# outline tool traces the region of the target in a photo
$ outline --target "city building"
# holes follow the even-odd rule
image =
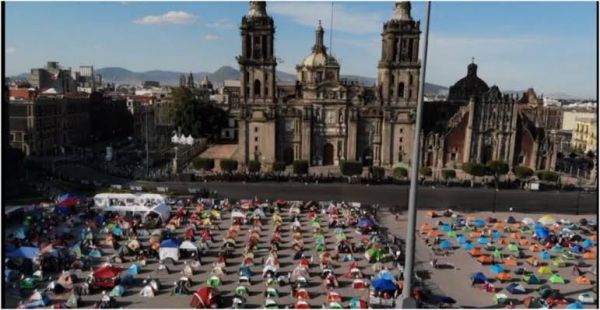
[[[55,96],[40,96],[28,99],[15,99],[9,101],[10,146],[23,151],[25,155],[45,155],[54,154],[65,151],[69,146],[87,143],[90,137],[90,109],[89,98],[85,97]]]
[[[55,93],[59,94],[77,92],[76,81],[72,78],[71,69],[62,69],[56,61],[48,61],[46,68],[41,68],[31,69],[29,80],[31,86],[43,92],[50,90],[50,93]]]
[[[420,22],[412,19],[410,2],[396,2],[393,17],[382,26],[382,52],[377,69],[377,79],[374,88],[340,79],[341,65],[324,44],[324,31],[319,22],[315,32],[315,41],[310,53],[297,67],[297,81],[291,84],[276,82],[277,59],[273,47],[275,28],[273,20],[267,13],[265,2],[251,1],[249,12],[241,19],[241,55],[237,57],[240,69],[240,81],[226,84],[222,91],[223,98],[238,121],[238,148],[233,156],[243,163],[256,159],[268,165],[278,160],[289,164],[296,160],[306,160],[312,165],[337,165],[344,160],[359,160],[365,165],[385,166],[410,165],[414,132],[414,124],[421,64],[419,58]],[[438,171],[447,167],[457,168],[464,162],[486,162],[490,160],[503,160],[511,166],[525,165],[535,169],[554,169],[556,150],[554,136],[545,130],[543,126],[559,127],[556,111],[546,111],[531,89],[520,103],[517,97],[504,95],[496,85],[491,87],[477,76],[477,65],[472,63],[468,65],[466,76],[450,87],[446,102],[428,102],[425,106],[421,163]]]
[[[596,117],[577,117],[575,120],[576,125],[572,136],[572,147],[585,153],[590,151],[597,154],[597,121]]]

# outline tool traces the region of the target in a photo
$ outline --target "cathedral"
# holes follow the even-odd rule
[[[343,159],[360,161],[366,166],[387,166],[410,165],[421,64],[419,58],[420,22],[412,19],[410,2],[395,3],[392,18],[384,23],[381,36],[382,53],[377,67],[377,77],[375,86],[365,86],[342,79],[340,74],[341,64],[330,54],[324,43],[324,32],[319,20],[315,32],[315,40],[309,54],[296,68],[296,83],[291,85],[278,85],[276,77],[277,62],[274,47],[275,24],[267,12],[266,2],[251,0],[249,11],[241,20],[241,54],[237,58],[240,70],[239,99],[231,107],[232,114],[237,118],[239,135],[236,159],[243,164],[255,159],[266,165],[277,161],[289,164],[296,160],[305,160],[314,166],[338,165]],[[477,76],[477,64],[468,65],[467,76],[450,88],[447,102],[426,102],[424,107],[421,164],[437,171],[447,167],[458,168],[462,162],[486,162],[490,160],[502,160],[512,165],[525,165],[535,169],[551,165],[552,143],[548,136],[521,112],[516,98],[503,95],[496,86],[490,87]]]

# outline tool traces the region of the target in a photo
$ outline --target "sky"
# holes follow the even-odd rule
[[[59,61],[64,67],[94,64],[95,68],[122,67],[134,71],[163,70],[188,72],[213,71],[224,65],[237,66],[235,58],[240,52],[239,26],[243,15],[248,12],[248,1],[240,2],[6,2],[5,35],[6,75],[13,75],[29,72],[31,68],[44,67],[48,60]],[[464,76],[473,56],[478,66],[478,75],[490,85],[498,85],[501,90],[522,90],[533,86],[538,93],[551,94],[563,93],[582,98],[595,98],[597,81],[596,30],[596,4],[592,2],[434,2],[432,6],[427,77],[428,82],[448,86]],[[392,17],[394,4],[390,2],[334,2],[332,53],[340,61],[342,74],[348,74],[375,77],[381,50],[382,23]],[[276,27],[275,52],[279,62],[277,69],[294,74],[296,66],[309,54],[314,41],[314,31],[319,19],[324,23],[326,44],[330,45],[331,2],[268,2],[267,11],[274,19]],[[422,21],[421,27],[424,31],[425,3],[417,2],[412,5],[412,17]]]

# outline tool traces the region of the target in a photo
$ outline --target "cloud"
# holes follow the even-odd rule
[[[15,54],[16,52],[16,48],[14,47],[6,47],[5,52],[10,55],[11,54]]]
[[[206,26],[212,28],[231,28],[235,27],[235,25],[225,18],[223,18],[211,23],[207,23]]]
[[[170,24],[190,24],[196,21],[197,17],[191,14],[184,11],[170,11],[164,14],[156,16],[150,15],[144,17],[140,19],[134,20],[133,23],[147,25]]]
[[[271,13],[288,17],[293,21],[302,25],[316,27],[318,20],[322,20],[324,26],[329,25],[331,14],[331,4],[314,2],[307,3],[287,2],[275,2],[269,4],[268,11]],[[377,33],[381,31],[382,24],[385,19],[378,14],[366,12],[351,11],[339,4],[335,4],[334,9],[334,31],[355,34],[360,34]]]
[[[220,40],[221,38],[220,36],[213,34],[208,34],[203,37],[205,39],[203,40],[209,41],[213,41]]]

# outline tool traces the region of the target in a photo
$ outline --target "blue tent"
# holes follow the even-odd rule
[[[476,272],[478,273],[475,273],[471,276],[472,284],[482,284],[486,282],[487,281],[487,277],[481,272]]]
[[[549,250],[552,252],[559,253],[564,251],[562,247],[560,245],[556,245],[554,246]]]
[[[473,249],[475,247],[470,243],[468,243],[464,245],[463,248],[464,250],[468,251]]]
[[[366,228],[367,227],[371,227],[375,226],[375,224],[372,219],[368,218],[362,218],[358,221],[357,226],[362,228],[362,227]]]
[[[478,243],[483,244],[487,244],[489,243],[489,239],[485,237],[481,237],[477,239]]]
[[[535,228],[535,232],[538,238],[540,238],[544,239],[549,237],[550,236],[549,232],[546,228],[542,226],[542,227]]]
[[[133,264],[128,268],[127,273],[133,275],[139,274],[141,271],[141,270],[140,266],[136,264]]]
[[[494,232],[493,234],[492,232],[491,238],[494,239],[500,239],[502,238],[502,234],[499,232]]]
[[[248,266],[246,266],[240,269],[240,276],[244,276],[248,278],[248,279],[252,277],[253,276],[253,272],[252,272],[250,267]]]
[[[383,292],[394,292],[398,289],[394,282],[386,279],[379,278],[379,279],[374,280],[372,283],[373,288],[378,291]]]
[[[485,221],[480,219],[473,221],[473,225],[477,227],[485,227],[486,225]]]
[[[584,308],[582,304],[579,302],[573,302],[575,303],[568,304],[566,308],[567,309],[582,309]]]
[[[117,226],[118,227],[113,228],[112,231],[113,234],[119,236],[123,235],[121,234],[123,233],[121,228]]]
[[[32,259],[36,258],[39,254],[39,252],[38,248],[32,247],[21,247],[19,248],[8,253],[7,252],[7,257],[12,257],[23,258]]]
[[[490,267],[490,269],[491,271],[496,273],[500,273],[504,271],[503,267],[500,265],[497,264]]]
[[[178,248],[180,243],[178,240],[172,239],[169,239],[162,241],[160,245],[161,248]]]
[[[581,246],[579,245],[575,245],[571,247],[571,252],[576,253],[582,253],[584,250],[585,249]]]
[[[595,244],[594,243],[592,240],[588,239],[584,240],[581,244],[582,247],[587,248],[591,247]]]
[[[512,294],[524,294],[527,292],[525,288],[519,284],[517,283],[509,283],[511,284],[507,285],[506,290]]]
[[[24,227],[20,227],[14,232],[15,238],[20,239],[22,240],[26,238],[26,229]]]
[[[393,281],[391,282],[395,281],[395,279],[393,275],[390,271],[385,270],[379,273],[379,279],[383,279]]]
[[[542,259],[547,260],[552,258],[550,253],[543,251],[539,253],[539,257]]]
[[[457,236],[457,240],[458,244],[462,244],[460,245],[467,243],[467,239],[463,236],[459,236],[458,238]]]
[[[131,274],[126,274],[121,278],[120,283],[121,285],[126,286],[131,286],[135,284],[135,280],[133,275]]]
[[[440,226],[440,230],[443,231],[447,232],[452,230],[451,226],[447,224],[442,225]]]
[[[531,274],[527,275],[523,278],[526,283],[529,284],[539,284],[540,282],[539,278],[537,278],[534,274]]]
[[[456,225],[460,227],[464,226],[466,223],[465,219],[464,218],[460,218],[457,222]]]
[[[88,254],[88,256],[95,258],[101,258],[102,256],[102,252],[101,254],[100,250],[96,249],[95,250],[91,250]]]
[[[452,249],[453,246],[451,242],[447,240],[445,240],[441,242],[439,246],[441,247],[439,248],[446,249]]]

